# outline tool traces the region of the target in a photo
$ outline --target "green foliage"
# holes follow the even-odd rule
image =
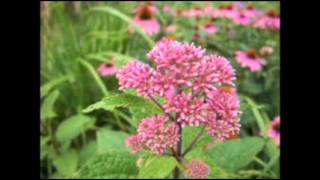
[[[100,154],[92,158],[89,162],[79,169],[79,171],[75,173],[72,177],[73,178],[102,178],[106,179],[117,178],[134,178],[138,175],[138,170],[136,166],[136,162],[137,158],[127,153],[121,153],[114,152],[110,153]]]
[[[120,107],[124,107],[129,108],[132,114],[133,114],[132,119],[133,120],[129,122],[134,126],[137,126],[138,122],[143,118],[157,114],[161,113],[161,109],[158,107],[152,102],[142,97],[137,96],[130,94],[113,94],[115,95],[110,95],[105,97],[100,101],[96,102],[96,103],[89,106],[85,109],[83,111],[84,113],[88,113],[95,110],[100,109],[104,109],[109,111],[113,111],[117,108]]]
[[[152,156],[147,159],[141,168],[140,168],[138,177],[141,178],[164,178],[168,176],[173,170],[177,164],[177,161],[171,156]]]
[[[56,132],[56,138],[61,142],[68,142],[80,135],[82,133],[89,129],[94,127],[95,121],[95,119],[91,117],[81,114],[77,114],[79,115],[75,115],[65,120],[60,124],[59,124],[58,128]]]
[[[65,152],[60,156],[56,159],[55,158],[54,162],[53,162],[55,166],[58,170],[59,174],[63,175],[63,176],[67,177],[73,174],[73,173],[76,169],[78,165],[79,159],[79,157],[76,151],[74,150],[69,150]]]
[[[262,138],[252,137],[247,137],[249,138],[245,138],[234,140],[230,140],[220,144],[218,144],[212,148],[208,150],[208,151],[204,153],[210,158],[220,167],[230,172],[234,172],[244,167],[250,163],[254,158],[262,149],[264,145],[264,141]]]
[[[128,136],[127,134],[122,132],[109,130],[107,129],[100,129],[97,133],[97,143],[98,153],[102,154],[108,152],[121,152],[123,151],[128,152],[128,149],[126,148],[125,141]]]
[[[57,115],[54,110],[54,104],[59,96],[59,92],[60,91],[56,90],[51,93],[45,98],[43,104],[42,102],[41,111],[41,120],[44,121],[48,119],[50,119],[56,117]]]

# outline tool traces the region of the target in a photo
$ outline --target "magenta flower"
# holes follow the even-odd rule
[[[159,115],[154,117],[147,118],[141,121],[138,128],[138,134],[131,136],[127,139],[127,144],[133,153],[141,151],[143,147],[152,151],[157,154],[161,154],[165,153],[168,148],[173,147],[179,142],[179,135],[177,126],[175,124],[168,122],[168,117]]]
[[[186,10],[182,12],[182,16],[191,17],[199,17],[204,15],[204,13],[203,9],[199,7],[196,7],[188,10]]]
[[[193,179],[207,179],[209,175],[210,171],[210,167],[208,165],[201,161],[199,160],[193,159],[187,164],[187,168],[185,172],[185,176],[188,178]]]
[[[153,76],[154,72],[149,65],[144,64],[136,60],[133,60],[128,63],[124,68],[120,69],[118,73],[117,72],[117,77],[119,80],[120,89],[130,88],[134,88],[137,89],[137,94],[143,96],[148,97],[149,94],[153,94],[153,85],[151,81],[148,80]]]
[[[208,23],[204,25],[203,30],[205,32],[210,33],[214,33],[218,31],[218,27],[216,26],[212,23]]]
[[[280,18],[278,13],[273,10],[269,10],[266,14],[260,17],[258,17],[253,26],[254,27],[256,28],[267,29],[279,30],[280,28]]]
[[[160,32],[160,24],[155,17],[156,8],[154,5],[146,3],[146,4],[142,6],[135,9],[134,11],[136,14],[133,20],[134,23],[139,26],[149,35],[151,35],[156,34]],[[134,32],[133,28],[130,25],[129,28],[129,32]]]
[[[275,139],[275,143],[278,145],[280,145],[280,116],[276,116],[278,117],[275,117],[271,124],[271,126],[268,131],[268,136]]]
[[[244,11],[240,11],[239,13],[234,14],[234,17],[233,15],[232,19],[235,24],[246,25],[250,24],[251,22],[251,17],[246,15]]]
[[[219,7],[219,17],[231,18],[235,16],[238,12],[238,8],[237,4],[233,3],[229,4],[221,4]]]
[[[243,12],[245,16],[250,17],[254,17],[258,15],[258,12],[257,11],[251,2],[249,2],[245,8],[244,10],[243,8]]]
[[[101,64],[98,68],[97,70],[100,75],[103,76],[113,75],[117,73],[117,69],[113,64],[109,63],[104,63],[106,64]]]
[[[243,67],[247,67],[253,72],[257,71],[261,71],[262,67],[262,66],[266,64],[265,60],[259,57],[255,49],[251,49],[247,51],[236,51],[236,56],[235,58],[238,63]]]
[[[234,87],[235,75],[235,71],[228,60],[223,57],[215,55],[206,55],[204,49],[193,44],[183,43],[168,38],[164,38],[146,55],[155,62],[156,68],[153,70],[150,66],[137,61],[131,61],[126,66],[119,70],[118,74],[120,89],[133,88],[137,90],[138,95],[146,97],[153,101],[162,109],[164,114],[152,117],[145,118],[140,124],[138,130],[138,134],[132,137],[127,143],[133,152],[137,152],[142,147],[158,154],[162,154],[166,152],[168,148],[173,148],[179,141],[181,129],[185,126],[197,126],[202,125],[206,127],[209,134],[222,141],[237,135],[240,129],[239,116],[239,100]],[[156,100],[155,96],[159,96],[164,97],[165,101],[162,105]],[[139,139],[140,144],[136,143]]]
[[[126,141],[126,145],[128,146],[132,153],[136,154],[137,153],[143,150],[142,137],[137,135],[132,136],[128,137]]]

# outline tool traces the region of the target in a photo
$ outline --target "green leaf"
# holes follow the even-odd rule
[[[78,163],[79,158],[77,152],[74,150],[70,150],[63,153],[63,154],[56,159],[55,159],[53,163],[57,169],[59,173],[60,174],[66,177],[72,175],[75,171],[77,169]]]
[[[234,172],[244,167],[250,163],[254,158],[262,149],[264,145],[264,141],[262,138],[254,137],[250,137],[241,139],[234,140],[230,140],[220,144],[218,144],[214,147],[205,152],[205,154],[209,157],[220,167],[228,171],[233,172]]]
[[[88,163],[81,167],[78,172],[74,174],[75,175],[71,178],[85,178],[89,179],[91,178],[100,179],[105,178],[103,179],[110,178],[124,178],[122,179],[129,178],[134,178],[138,175],[138,170],[136,166],[136,162],[137,158],[131,154],[122,152],[122,153],[113,152],[111,153],[99,154],[90,159]]]
[[[47,156],[49,147],[48,148],[48,144],[47,144],[50,139],[48,136],[41,136],[40,139],[40,145],[41,143],[40,147],[41,149],[40,154],[41,160],[45,157]]]
[[[59,125],[57,129],[56,134],[57,139],[61,142],[67,142],[75,138],[83,132],[93,127],[94,127],[95,121],[95,119],[91,117],[81,114],[77,114],[79,115],[75,115],[65,120],[61,123]]]
[[[50,119],[56,117],[57,114],[54,111],[54,104],[56,101],[59,95],[59,91],[57,90],[55,90],[46,97],[43,102],[41,108],[41,120],[44,121],[48,119]]]
[[[182,137],[182,149],[185,150],[193,140],[201,131],[201,130],[205,131],[200,138],[193,146],[192,150],[202,150],[206,144],[207,144],[213,141],[215,139],[211,136],[210,136],[202,126],[195,127],[189,126],[183,128]]]
[[[89,159],[94,155],[97,153],[97,142],[94,140],[91,141],[84,146],[83,147],[80,151],[80,157],[81,163],[83,163],[87,161]]]
[[[142,97],[137,96],[130,94],[113,94],[115,95],[111,95],[107,96],[100,101],[94,104],[89,106],[85,109],[82,111],[85,113],[91,112],[91,111],[99,109],[104,109],[109,111],[113,111],[115,108],[120,107],[125,107],[130,108],[130,112],[132,113],[133,117],[133,125],[137,126],[141,119],[150,116],[161,113],[161,109],[152,102]]]
[[[41,90],[40,88],[41,94],[41,98],[45,97],[53,88],[62,83],[66,81],[67,80],[71,80],[71,76],[69,75],[65,75],[67,76],[63,76],[52,80],[41,86]]]
[[[173,170],[177,164],[177,161],[171,156],[152,156],[150,157],[149,157],[141,168],[139,172],[139,176],[137,177],[144,178],[164,178],[168,176]]]
[[[124,133],[119,131],[119,132],[106,129],[100,129],[97,133],[97,143],[98,153],[102,154],[107,152],[118,151],[116,152],[124,151],[128,151],[126,145],[125,146],[125,141],[128,136],[128,134]]]

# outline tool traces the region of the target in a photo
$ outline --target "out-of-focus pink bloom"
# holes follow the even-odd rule
[[[180,135],[178,134],[179,130],[176,124],[167,121],[169,120],[167,116],[159,115],[157,116],[143,119],[138,128],[138,135],[136,135],[140,137],[140,143],[142,144],[148,149],[157,154],[161,154],[165,153],[166,149],[171,147],[175,147],[179,140]]]
[[[271,55],[273,52],[273,48],[268,46],[264,46],[266,47],[262,47],[260,50],[260,54],[263,55]]]
[[[171,6],[170,6],[166,4],[163,6],[163,12],[167,13],[171,13],[172,11],[172,10]]]
[[[207,179],[209,175],[210,171],[210,167],[205,163],[199,160],[193,159],[187,164],[187,167],[185,173],[185,174],[187,178],[196,179]]]
[[[206,15],[210,17],[215,18],[219,17],[219,10],[216,9],[209,6],[210,7],[205,7],[203,10],[204,15]]]
[[[204,25],[203,30],[205,32],[210,33],[214,33],[218,31],[218,27],[216,26],[212,23],[208,23]]]
[[[222,4],[219,6],[219,17],[223,17],[230,18],[234,17],[238,12],[237,5],[234,3],[230,3],[232,4],[226,4],[228,5]]]
[[[280,18],[278,13],[273,10],[270,10],[266,13],[267,14],[260,17],[258,17],[253,26],[254,27],[256,28],[267,29],[279,30],[280,28]]]
[[[253,72],[257,71],[261,71],[262,67],[262,66],[266,64],[266,61],[263,59],[259,57],[255,49],[251,49],[247,51],[236,51],[236,56],[235,58],[238,63],[243,67],[247,67]]]
[[[234,15],[232,19],[234,23],[243,25],[247,25],[251,23],[251,18],[248,16],[242,11],[238,12],[240,13],[234,14]]]
[[[200,34],[196,33],[192,36],[192,40],[195,41],[199,41],[201,38]]]
[[[153,85],[151,81],[148,80],[152,78],[154,72],[149,65],[142,63],[137,60],[134,60],[129,62],[126,66],[119,70],[117,74],[117,78],[119,79],[119,83],[120,89],[130,88],[134,88],[138,90],[137,91],[138,95],[143,95],[141,96],[149,97],[149,95],[153,95],[153,93],[152,89]]]
[[[156,8],[154,5],[150,4],[146,4],[142,6],[135,9],[134,11],[136,14],[133,20],[134,23],[139,26],[149,35],[151,35],[156,34],[160,32],[160,24],[155,17],[156,9]],[[133,28],[130,25],[129,28],[129,32],[134,32]]]
[[[167,25],[164,30],[165,32],[170,33],[175,32],[177,28],[177,26],[173,24],[169,24],[171,25]]]
[[[271,126],[268,131],[268,136],[273,138],[275,139],[275,143],[278,145],[280,145],[280,116],[277,116],[277,118],[276,116],[271,124]]]
[[[254,17],[258,15],[258,12],[257,11],[251,2],[249,2],[245,8],[244,10],[243,8],[243,12],[245,16],[250,17]]]
[[[100,75],[103,76],[113,75],[117,73],[117,68],[113,65],[115,64],[108,63],[104,63],[106,64],[101,64],[98,68],[97,70]]]

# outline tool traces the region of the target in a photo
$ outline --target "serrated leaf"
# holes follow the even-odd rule
[[[57,90],[55,90],[46,97],[43,102],[41,108],[41,120],[44,121],[48,119],[50,119],[56,117],[56,113],[54,111],[54,105],[59,95],[59,91]]]
[[[79,158],[77,152],[74,150],[70,150],[63,153],[63,154],[56,159],[55,159],[53,163],[57,169],[59,173],[60,174],[66,177],[72,175],[75,171],[77,169],[78,163]]]
[[[56,134],[57,139],[61,142],[68,142],[76,137],[82,133],[80,132],[83,132],[93,127],[95,123],[95,119],[93,118],[82,114],[78,114],[78,115],[73,116],[65,120],[61,123],[59,125],[57,129]]]
[[[119,132],[106,129],[100,129],[97,133],[97,143],[98,153],[102,154],[107,152],[118,151],[116,152],[124,151],[128,151],[125,144],[125,141],[128,136],[128,134],[124,133],[119,131]]]
[[[121,153],[113,152],[111,153],[100,154],[93,157],[87,164],[80,168],[78,172],[74,174],[75,175],[71,178],[88,178],[86,179],[94,178],[98,179],[107,178],[124,178],[122,179],[129,178],[134,178],[136,177],[138,173],[138,168],[137,170],[136,163],[137,157],[134,156],[128,153]]]
[[[177,161],[171,156],[152,156],[150,157],[149,157],[141,168],[139,172],[139,176],[137,177],[144,178],[164,178],[168,176],[173,170],[177,164]]]
[[[220,144],[218,144],[214,147],[206,151],[205,154],[206,155],[214,161],[218,166],[230,172],[234,172],[244,167],[250,163],[254,158],[262,149],[264,145],[264,141],[262,138],[254,137],[250,137],[241,139],[234,140],[230,140]]]

